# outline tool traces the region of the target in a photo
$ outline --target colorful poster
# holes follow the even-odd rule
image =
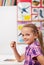
[[[18,16],[17,17],[19,18],[17,18],[19,22],[23,21],[27,22],[25,21],[33,22],[37,22],[35,21],[41,22],[39,21],[44,22],[44,14],[43,16],[44,12],[44,0],[30,0],[32,1],[28,0],[27,1],[25,0],[16,0],[18,1],[17,4],[17,12]]]
[[[43,40],[44,38],[44,0],[17,0],[17,17],[18,29],[18,43],[24,43],[24,42],[21,35],[21,30],[23,25],[28,23],[32,23],[36,25],[37,25],[38,28],[42,31],[43,35]]]

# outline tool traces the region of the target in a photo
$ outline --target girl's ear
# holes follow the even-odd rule
[[[35,39],[37,39],[38,38],[38,34],[33,34],[35,35]]]
[[[39,39],[37,38],[39,37],[35,36],[34,40]]]
[[[37,37],[34,38],[37,39]]]

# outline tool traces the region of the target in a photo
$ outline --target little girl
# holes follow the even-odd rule
[[[22,61],[25,59],[24,65],[44,65],[44,61],[43,50],[43,45],[42,34],[37,28],[34,24],[27,24],[23,26],[21,32],[21,34],[26,45],[27,44],[29,45],[26,47],[25,54],[24,53],[21,57],[17,51],[16,46],[16,42],[14,41],[11,42],[11,46],[13,50],[16,57],[17,61],[21,62]]]

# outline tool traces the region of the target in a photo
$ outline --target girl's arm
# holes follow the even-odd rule
[[[23,61],[25,56],[24,57],[24,53],[21,57],[19,54],[16,48],[16,42],[14,41],[12,41],[10,47],[11,45],[11,47],[13,50],[15,56],[18,62],[19,60],[19,62]]]
[[[18,62],[20,62],[24,60],[24,54],[20,56],[18,52],[17,53],[17,49],[14,49],[13,51],[16,58]]]
[[[44,56],[43,55],[39,55],[38,57],[37,55],[37,58],[41,65],[44,65]]]

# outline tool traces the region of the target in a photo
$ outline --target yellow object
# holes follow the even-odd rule
[[[18,28],[18,30],[21,30],[23,26],[24,25],[19,25]]]
[[[31,19],[31,15],[25,15],[24,17],[24,21],[29,21]]]

